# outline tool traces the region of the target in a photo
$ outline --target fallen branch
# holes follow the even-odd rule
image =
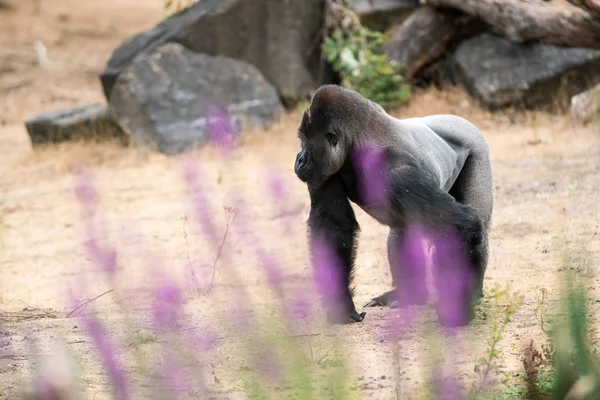
[[[404,65],[402,72],[404,79],[411,80],[417,72],[440,57],[457,39],[464,39],[468,31],[474,34],[479,32],[484,24],[479,20],[459,11],[451,9],[437,9],[425,6],[412,13],[403,23],[393,28],[390,33],[391,41],[382,46],[382,50],[390,59]]]
[[[447,7],[456,9],[475,17],[479,18],[502,31],[509,38],[520,41],[540,42],[557,46],[591,48],[600,49],[600,18],[582,8],[577,7],[567,2],[558,0],[550,2],[537,3],[518,0],[421,0],[423,4],[439,7]],[[581,0],[581,3],[597,4],[598,0]]]

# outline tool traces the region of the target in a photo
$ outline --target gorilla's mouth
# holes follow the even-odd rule
[[[295,173],[300,180],[306,183],[308,182],[310,175],[311,174],[304,169],[301,169],[295,168]]]
[[[297,176],[301,181],[306,182],[309,180],[311,173],[312,168],[312,164],[310,161],[308,156],[302,151],[297,155],[294,167],[294,171]]]

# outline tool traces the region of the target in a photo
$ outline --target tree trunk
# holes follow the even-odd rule
[[[562,0],[555,0],[551,2],[536,3],[520,0],[422,0],[425,4],[437,7],[451,7],[483,20],[502,31],[508,38],[521,41],[531,41],[567,47],[579,47],[600,49],[600,16],[591,10],[596,9],[600,2],[596,0],[568,0],[572,3],[579,3],[584,8],[577,7]]]
[[[418,71],[441,56],[458,37],[464,38],[464,33],[469,30],[472,35],[481,29],[477,29],[476,25],[481,28],[482,24],[478,20],[459,11],[450,9],[443,10],[425,6],[416,11],[402,23],[395,27],[391,28],[389,33],[391,40],[382,47],[382,51],[387,55],[389,59],[405,65],[402,74],[406,80],[411,80]]]

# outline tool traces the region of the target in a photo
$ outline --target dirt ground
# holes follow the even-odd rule
[[[95,310],[109,321],[108,330],[122,333],[120,303],[142,299],[155,278],[149,266],[162,265],[186,284],[186,305],[191,325],[202,323],[219,332],[217,355],[207,366],[214,391],[234,398],[245,386],[236,373],[244,368],[235,329],[228,322],[229,301],[243,289],[253,301],[243,305],[250,315],[273,314],[278,302],[267,289],[267,278],[257,264],[248,239],[252,230],[251,246],[262,243],[286,269],[284,276],[293,286],[310,282],[305,233],[309,204],[305,186],[293,175],[293,161],[299,145],[295,133],[301,114],[295,110],[268,131],[245,134],[238,151],[225,160],[209,147],[191,156],[201,168],[205,191],[212,199],[205,210],[215,218],[219,231],[226,225],[222,206],[236,206],[240,214],[233,224],[210,293],[198,296],[189,278],[191,264],[202,286],[210,283],[215,253],[197,229],[182,175],[183,162],[191,157],[166,157],[108,144],[68,144],[32,149],[22,121],[29,116],[59,108],[104,101],[98,78],[113,48],[126,36],[156,24],[164,15],[160,0],[105,0],[101,2],[66,0],[11,0],[0,15],[0,323],[4,324],[0,341],[0,395],[9,398],[30,366],[45,361],[57,343],[63,342],[78,360],[86,398],[110,398],[105,380],[91,344],[76,321],[66,317],[70,292],[78,300],[116,289],[92,303]],[[398,118],[436,113],[455,113],[471,119],[483,129],[492,151],[496,196],[490,260],[485,283],[486,293],[497,284],[524,294],[524,302],[510,322],[500,346],[503,352],[496,378],[513,377],[522,371],[521,347],[533,340],[538,347],[546,340],[535,316],[539,288],[547,288],[551,303],[561,288],[565,254],[569,255],[572,267],[589,282],[592,344],[598,346],[600,287],[596,273],[600,258],[600,191],[600,140],[595,127],[576,127],[565,116],[526,112],[487,113],[458,89],[442,92],[431,90],[416,93],[410,105],[394,112]],[[315,344],[323,337],[336,337],[349,353],[352,384],[361,396],[376,399],[394,399],[398,381],[403,389],[403,398],[420,398],[413,389],[423,384],[424,355],[432,351],[433,345],[414,329],[400,343],[402,372],[397,380],[391,346],[381,342],[379,331],[388,318],[389,309],[368,309],[364,323],[313,331]],[[82,213],[73,191],[75,168],[83,162],[91,167],[102,199],[103,233],[119,252],[119,276],[112,286],[92,268],[82,249]],[[390,282],[386,252],[386,230],[356,208],[361,230],[356,277],[356,301],[359,305],[388,289]],[[476,360],[484,354],[491,321],[480,318],[470,327],[459,331],[450,357],[463,384],[470,385]],[[280,178],[285,197],[274,200],[265,181]],[[138,331],[119,336],[126,343],[145,342]],[[225,265],[233,265],[245,283],[231,281]],[[39,62],[40,42],[46,50],[49,62]],[[40,339],[37,350],[27,345],[33,337]],[[134,318],[144,321],[143,304]],[[131,357],[131,346],[125,347],[124,356]],[[155,351],[153,342],[144,351]],[[234,199],[244,200],[243,208]]]

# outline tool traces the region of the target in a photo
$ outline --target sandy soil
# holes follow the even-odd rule
[[[22,119],[47,110],[104,101],[97,76],[113,49],[125,36],[155,24],[163,16],[160,1],[106,0],[102,2],[9,0],[10,9],[0,10],[0,284],[1,351],[0,368],[0,396],[8,398],[28,369],[46,359],[62,340],[78,360],[86,398],[109,398],[108,388],[92,346],[78,321],[65,316],[72,309],[69,294],[80,300],[115,289],[89,306],[108,321],[108,330],[124,343],[123,356],[131,361],[138,347],[151,354],[159,351],[158,343],[144,339],[143,330],[126,331],[120,304],[135,304],[134,320],[148,326],[146,295],[160,266],[186,285],[185,304],[191,326],[209,325],[218,335],[217,346],[206,367],[213,391],[233,397],[248,385],[239,375],[247,369],[229,311],[232,303],[243,290],[250,298],[241,308],[251,316],[275,315],[280,299],[273,295],[253,251],[260,243],[285,269],[286,282],[293,288],[310,282],[304,224],[310,207],[305,186],[294,177],[292,167],[298,143],[294,133],[301,113],[293,111],[269,131],[246,134],[238,150],[226,159],[211,148],[192,154],[212,203],[201,209],[214,217],[220,233],[226,225],[222,206],[234,206],[239,211],[217,266],[214,287],[208,294],[198,295],[189,271],[193,268],[202,288],[209,286],[216,252],[199,232],[183,179],[184,156],[170,158],[105,144],[68,144],[32,150]],[[533,340],[538,347],[546,341],[535,316],[539,288],[546,288],[552,302],[561,287],[561,271],[571,267],[588,280],[591,291],[592,343],[597,346],[599,297],[598,284],[600,193],[600,142],[596,130],[573,126],[567,118],[555,115],[512,112],[497,116],[480,110],[466,94],[454,89],[447,92],[429,91],[417,93],[410,105],[393,113],[399,117],[452,112],[469,118],[483,129],[491,147],[497,197],[485,289],[507,285],[524,295],[524,302],[510,322],[501,345],[503,352],[497,377],[513,377],[522,370],[520,347]],[[379,332],[389,317],[389,309],[369,309],[364,323],[329,329],[317,323],[311,330],[312,343],[302,343],[304,351],[326,351],[333,341],[341,341],[350,359],[351,385],[366,398],[392,399],[399,381],[404,398],[420,397],[412,391],[424,382],[422,373],[437,342],[414,328],[400,342],[402,372],[398,379],[394,367],[392,346],[382,341]],[[82,248],[83,230],[81,207],[73,193],[74,171],[83,162],[91,166],[102,201],[102,238],[115,245],[119,253],[119,277],[111,284],[91,265]],[[388,289],[390,279],[385,248],[387,230],[356,209],[362,229],[356,273],[356,302],[360,304]],[[474,364],[484,354],[492,317],[489,313],[453,338],[452,352],[447,356],[465,386],[474,379]],[[50,65],[41,67],[33,47],[38,39],[47,49]],[[276,179],[282,186],[284,198],[271,197],[268,183]],[[244,283],[233,280],[231,271],[237,271]],[[32,338],[39,338],[38,348],[29,347]],[[570,256],[570,266],[565,268],[564,253]],[[431,323],[433,316],[426,313],[425,320]]]

